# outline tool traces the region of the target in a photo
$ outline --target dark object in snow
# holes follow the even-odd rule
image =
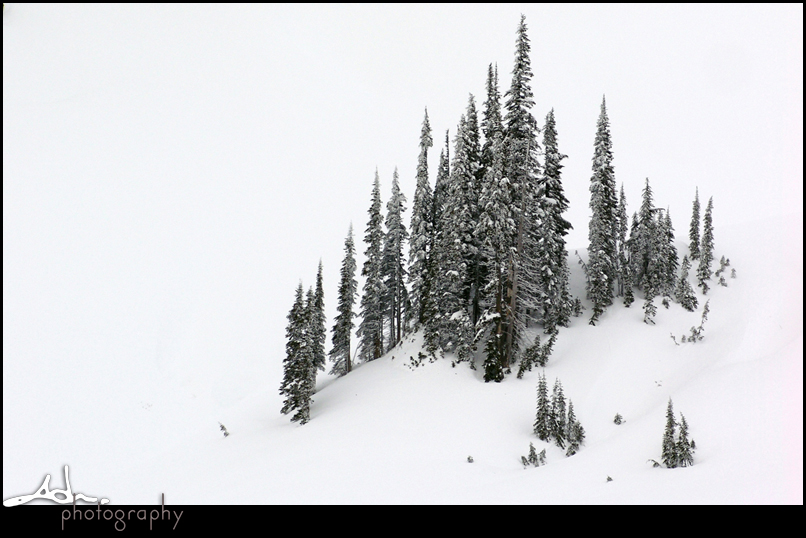
[[[473,456],[468,456],[467,461],[469,463],[473,463],[474,461],[475,460],[471,457]]]
[[[609,482],[613,481],[613,480],[608,474],[606,481]]]
[[[623,422],[623,417],[618,413],[617,413],[614,418],[614,423],[618,425],[622,424]]]
[[[230,434],[229,433],[226,428],[223,424],[219,422],[220,428],[220,429],[223,433],[224,437],[226,437]]]

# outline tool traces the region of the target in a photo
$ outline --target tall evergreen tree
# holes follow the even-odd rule
[[[369,219],[364,240],[367,245],[365,253],[366,258],[362,270],[362,275],[365,279],[360,308],[362,320],[357,331],[357,335],[360,340],[360,358],[364,361],[370,361],[378,358],[384,353],[384,315],[386,310],[383,301],[385,294],[385,289],[382,272],[382,261],[384,238],[379,176],[376,169],[371,199],[371,205],[369,211]]]
[[[617,285],[616,296],[625,296],[627,286],[630,279],[628,274],[629,270],[629,265],[627,243],[627,233],[629,225],[626,207],[626,198],[622,182],[616,214],[617,230]]]
[[[593,170],[590,188],[591,195],[590,206],[592,213],[589,227],[588,270],[588,297],[593,303],[593,312],[590,323],[594,326],[608,305],[612,305],[613,293],[613,286],[616,280],[616,265],[617,207],[615,181],[612,160],[612,146],[605,100],[603,96],[594,147]]]
[[[398,172],[396,167],[393,176],[391,196],[387,204],[386,229],[381,271],[385,292],[383,299],[384,306],[389,319],[389,333],[388,348],[390,349],[399,343],[402,338],[404,327],[404,317],[409,305],[409,298],[405,283],[407,272],[405,268],[404,246],[408,238],[408,232],[403,222],[402,214],[405,210],[406,197],[400,189]]]
[[[324,303],[323,278],[323,269],[321,260],[320,259],[316,281],[316,286],[311,314],[312,318],[313,353],[314,368],[324,371],[326,362],[325,344],[327,336],[326,323],[326,317]]]
[[[313,345],[310,310],[304,301],[302,284],[300,283],[297,289],[294,303],[287,317],[288,321],[286,332],[287,341],[286,346],[286,357],[283,362],[284,374],[280,389],[280,394],[285,397],[281,411],[282,415],[294,412],[291,420],[305,425],[310,419],[310,409],[315,383],[315,368],[313,360]],[[311,300],[314,292],[310,292]]]
[[[552,434],[551,412],[549,399],[547,389],[547,382],[544,373],[541,373],[538,379],[536,416],[533,429],[538,438],[547,442]]]
[[[339,376],[347,374],[352,370],[351,353],[351,336],[354,325],[353,319],[355,315],[353,309],[357,292],[355,249],[353,237],[353,228],[351,223],[344,247],[345,254],[340,273],[340,281],[338,291],[338,312],[333,329],[332,342],[332,347],[329,355],[333,364],[331,373]]]
[[[714,247],[712,217],[713,199],[711,196],[707,205],[703,222],[703,229],[702,240],[700,246],[700,257],[697,276],[698,280],[698,284],[702,289],[704,295],[709,289],[706,280],[710,280],[711,276],[711,264],[713,260],[713,253]]]
[[[540,316],[546,332],[551,333],[557,325],[566,326],[571,318],[572,301],[569,289],[569,273],[566,248],[564,238],[572,227],[562,214],[569,208],[569,203],[564,194],[561,178],[562,160],[568,157],[559,152],[553,108],[547,115],[543,135],[543,143],[545,154],[545,165],[540,190],[538,194],[541,212],[539,232],[533,243],[537,262],[539,303]]]
[[[527,267],[525,253],[529,248],[529,236],[529,229],[533,218],[539,216],[540,199],[538,191],[539,166],[537,156],[540,150],[537,138],[538,132],[537,124],[531,113],[534,102],[530,83],[533,75],[529,56],[530,46],[524,14],[521,18],[517,31],[515,59],[510,89],[505,93],[504,142],[506,159],[504,171],[509,183],[513,219],[517,224],[517,236],[513,239],[509,263],[509,311],[513,319],[507,321],[506,351],[503,365],[505,370],[509,370],[511,363],[516,359],[520,346],[522,331],[526,323],[525,315],[528,307],[537,305],[530,286],[520,289],[522,281],[534,283],[537,279],[534,265]],[[525,298],[530,301],[531,305],[518,304]]]
[[[431,284],[430,294],[425,297],[426,301],[423,305],[424,315],[424,347],[432,358],[436,358],[437,353],[442,351],[442,340],[441,329],[442,321],[440,299],[444,275],[440,264],[444,261],[443,247],[445,243],[443,229],[443,215],[450,175],[449,156],[449,135],[446,130],[445,145],[440,155],[432,202],[431,237],[431,247],[430,254],[427,258],[428,279]]]
[[[684,256],[681,269],[681,273],[675,292],[677,301],[687,310],[691,312],[695,311],[698,305],[698,301],[691,285],[689,282],[689,272],[691,265],[688,256]]]
[[[551,399],[551,413],[552,435],[554,437],[556,445],[560,448],[565,448],[567,423],[566,408],[566,404],[561,383],[558,378],[555,382]]]
[[[675,291],[677,270],[679,264],[678,259],[677,250],[674,244],[674,231],[668,207],[665,213],[659,213],[656,227],[659,260],[658,265],[660,287],[659,291],[664,297],[664,301],[673,296]]]
[[[514,318],[507,300],[509,260],[515,228],[511,214],[509,185],[504,173],[503,135],[500,131],[495,133],[492,152],[494,162],[486,169],[480,200],[481,214],[478,227],[477,236],[481,239],[488,282],[486,303],[487,309],[482,316],[482,322],[478,324],[479,331],[484,331],[489,327],[489,338],[485,347],[484,376],[485,381],[499,381],[503,380],[506,357],[506,335],[508,331],[508,325]]]
[[[693,203],[693,209],[689,235],[690,241],[690,245],[689,247],[691,260],[695,260],[699,258],[700,244],[700,233],[699,229],[700,223],[700,205],[698,195],[698,189],[695,189],[695,199]]]
[[[412,210],[409,269],[412,308],[414,315],[414,325],[417,329],[424,323],[424,319],[427,313],[432,285],[428,259],[431,255],[433,235],[433,197],[428,178],[428,170],[427,157],[428,149],[433,146],[433,142],[428,115],[426,110],[420,137],[420,152],[418,160],[415,192]]]
[[[676,436],[676,422],[674,416],[672,399],[670,398],[667,406],[666,419],[666,425],[663,438],[662,447],[662,463],[668,468],[674,468],[678,466],[678,456],[675,438]]]
[[[473,347],[473,329],[468,310],[468,283],[471,279],[468,261],[471,257],[474,226],[473,220],[474,178],[474,169],[468,148],[467,119],[462,115],[455,139],[454,156],[439,222],[440,243],[437,249],[435,263],[438,268],[435,284],[436,299],[439,309],[439,334],[441,348],[447,352],[455,352],[459,361],[468,360]]]
[[[568,417],[566,427],[566,438],[568,445],[566,453],[566,456],[571,456],[575,454],[579,451],[581,445],[584,441],[585,435],[584,429],[581,424],[577,419],[574,410],[572,401],[569,398],[568,407]]]
[[[693,448],[688,438],[688,425],[684,415],[681,412],[681,418],[679,436],[676,447],[678,464],[682,467],[685,467],[693,465]]]

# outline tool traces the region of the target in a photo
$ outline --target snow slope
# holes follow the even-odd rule
[[[561,332],[545,373],[550,384],[559,377],[588,436],[582,450],[571,458],[532,435],[538,371],[486,385],[479,371],[443,360],[412,370],[406,360],[420,351],[417,334],[377,361],[361,365],[343,379],[320,374],[310,423],[300,427],[279,414],[285,322],[298,278],[312,285],[318,256],[324,257],[330,329],[341,249],[350,219],[361,237],[374,163],[401,159],[401,178],[413,177],[422,105],[401,104],[397,112],[411,123],[389,142],[373,122],[411,87],[385,81],[365,48],[330,32],[325,15],[312,16],[316,35],[347,63],[330,65],[297,42],[311,12],[249,7],[216,14],[181,6],[146,7],[12,4],[4,15],[3,194],[3,499],[33,491],[48,473],[61,488],[61,469],[68,463],[74,490],[108,498],[115,504],[156,504],[164,492],[169,503],[606,503],[803,503],[803,249],[802,186],[802,153],[781,143],[787,174],[764,177],[785,212],[767,202],[752,214],[734,185],[748,177],[680,178],[680,198],[663,182],[653,182],[658,205],[669,203],[682,256],[695,184],[703,202],[714,195],[716,259],[725,254],[739,275],[727,288],[711,285],[709,314],[703,342],[675,346],[669,334],[680,336],[700,321],[700,313],[659,307],[656,327],[643,324],[640,296],[631,308],[611,307],[594,328],[584,315]],[[691,469],[655,469],[646,460],[659,458],[668,398],[687,419],[698,448]],[[564,173],[572,206],[585,209],[589,162],[601,81],[576,81],[597,88],[585,121],[584,150],[572,155]],[[573,249],[584,255],[585,217],[577,218],[569,250],[573,293],[584,298],[584,282]],[[510,63],[518,7],[507,11],[500,64]],[[524,470],[520,462],[531,442],[547,451],[548,465]],[[468,89],[462,80],[455,86],[445,84],[447,99],[463,107]],[[616,163],[630,163],[630,144],[616,137]],[[383,12],[366,8],[350,20],[384,21]],[[562,144],[575,138],[558,117]],[[618,101],[608,89],[611,118],[617,115]],[[342,69],[365,78],[346,84]],[[638,193],[644,179],[625,175]],[[487,61],[474,68],[480,87]],[[428,105],[435,132],[438,107]],[[232,435],[223,439],[217,422],[224,423]],[[369,34],[369,43],[386,38],[379,32]],[[616,412],[627,422],[613,424]]]

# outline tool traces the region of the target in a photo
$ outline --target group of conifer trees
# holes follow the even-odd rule
[[[502,96],[499,90],[497,66],[489,65],[481,120],[471,94],[453,140],[452,156],[447,132],[432,191],[428,176],[428,150],[434,145],[427,110],[423,119],[410,228],[403,223],[407,200],[400,187],[396,168],[384,217],[379,175],[376,169],[364,241],[363,287],[359,306],[356,351],[351,355],[351,341],[358,293],[352,225],[346,239],[338,295],[338,314],[333,330],[331,357],[333,374],[344,375],[353,369],[353,356],[364,362],[376,359],[401,342],[405,333],[422,330],[425,351],[431,359],[453,352],[456,362],[473,362],[475,351],[483,349],[484,381],[501,381],[520,360],[519,376],[536,364],[544,367],[560,327],[568,325],[571,315],[582,309],[579,300],[570,296],[565,237],[572,226],[563,216],[568,207],[561,180],[562,159],[553,109],[548,112],[542,130],[532,114],[530,43],[523,15],[517,30],[515,60],[510,87]],[[641,206],[628,228],[624,188],[617,198],[607,106],[603,97],[595,137],[591,184],[588,262],[585,266],[588,299],[594,304],[590,324],[595,325],[615,296],[623,296],[626,307],[634,301],[633,286],[645,291],[644,321],[652,324],[656,311],[654,300],[659,295],[667,308],[672,297],[692,311],[698,303],[688,282],[689,259],[683,259],[683,276],[677,277],[678,259],[669,211],[655,207],[647,178]],[[289,316],[287,355],[281,392],[286,398],[282,412],[298,411],[293,420],[306,421],[317,370],[324,370],[324,317],[320,267],[317,290],[304,299],[301,284]],[[699,202],[696,198],[692,229],[691,258],[700,260],[697,279],[706,294],[713,252],[710,200],[701,241],[699,234]],[[542,345],[534,330],[528,338],[526,328],[539,325],[549,337]]]
[[[588,299],[593,303],[593,314],[589,323],[594,326],[601,315],[613,302],[614,297],[623,297],[623,303],[627,308],[635,301],[634,287],[644,291],[644,323],[653,324],[657,310],[655,299],[659,297],[667,309],[673,299],[689,311],[695,311],[699,303],[688,279],[692,260],[698,260],[697,281],[705,295],[709,289],[706,280],[710,280],[714,249],[712,217],[713,199],[709,200],[704,217],[702,239],[700,235],[700,209],[698,192],[696,192],[690,229],[690,255],[685,255],[680,267],[672,222],[669,210],[656,207],[648,177],[646,180],[639,212],[633,213],[628,239],[626,201],[623,185],[617,203],[611,203],[616,199],[614,183],[611,179],[612,166],[602,164],[597,167],[597,162],[607,163],[609,155],[609,137],[606,114],[604,103],[599,121],[600,133],[596,138],[608,141],[597,145],[597,154],[594,158],[594,174],[591,185],[591,207],[593,214],[590,225],[588,263],[584,265],[587,280]]]
[[[585,433],[584,429],[576,417],[572,401],[568,400],[567,406],[560,379],[555,380],[551,397],[549,398],[545,374],[540,374],[538,383],[536,416],[533,429],[538,438],[544,441],[554,440],[555,444],[561,449],[565,448],[567,457],[573,455],[579,450],[585,439]]]
[[[364,287],[360,305],[358,356],[362,361],[374,360],[399,343],[407,331],[423,330],[424,347],[431,359],[453,352],[456,362],[471,361],[480,343],[485,342],[485,381],[500,381],[525,350],[524,328],[539,323],[548,334],[569,322],[573,304],[568,288],[568,269],[564,238],[571,226],[562,216],[568,207],[561,180],[562,162],[553,110],[547,115],[542,134],[531,112],[533,101],[527,27],[522,16],[517,33],[515,61],[510,88],[502,96],[499,90],[497,66],[489,65],[486,83],[487,96],[479,118],[474,95],[470,95],[453,140],[453,155],[447,133],[432,191],[428,176],[428,149],[434,146],[427,110],[423,121],[410,228],[406,230],[402,217],[406,204],[395,173],[385,221],[382,215],[379,180],[376,174],[365,237]],[[403,262],[403,244],[409,240],[408,265]]]

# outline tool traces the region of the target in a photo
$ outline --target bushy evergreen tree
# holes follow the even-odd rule
[[[427,110],[426,110],[420,137],[420,152],[417,165],[416,186],[412,210],[409,267],[409,272],[412,308],[414,316],[414,325],[417,329],[422,326],[428,313],[432,285],[429,267],[429,258],[431,254],[433,238],[433,197],[428,178],[428,170],[427,157],[428,149],[433,146],[433,142]]]
[[[558,378],[555,382],[551,399],[551,414],[552,436],[555,440],[556,445],[560,448],[565,448],[566,440],[567,419],[566,412],[566,404],[561,383]]]
[[[617,285],[616,296],[625,296],[627,287],[631,284],[629,276],[629,265],[627,243],[627,233],[629,225],[626,207],[626,198],[622,182],[616,214],[617,230],[616,245],[617,243]]]
[[[345,255],[342,263],[338,293],[338,312],[333,329],[332,342],[332,347],[329,353],[332,364],[331,374],[338,375],[344,375],[352,370],[351,355],[351,336],[354,325],[353,319],[355,315],[353,309],[357,292],[355,249],[353,237],[353,229],[351,223],[344,247]]]
[[[702,289],[704,295],[709,289],[706,281],[711,279],[711,264],[713,260],[714,241],[713,236],[712,214],[713,204],[713,199],[711,196],[707,205],[704,217],[702,238],[700,246],[700,261],[697,274],[698,284]]]
[[[689,250],[691,259],[695,260],[699,258],[700,248],[700,205],[698,195],[698,189],[695,189],[695,199],[693,203],[693,209],[689,235],[690,243]]]
[[[688,256],[684,256],[681,271],[680,279],[678,280],[675,292],[676,300],[687,310],[691,312],[695,311],[698,305],[698,301],[691,285],[689,282],[689,272],[691,265]]]
[[[449,157],[450,157],[448,132],[446,131],[444,148],[441,150],[432,202],[432,235],[430,256],[427,256],[429,280],[432,286],[430,294],[425,297],[426,301],[423,305],[424,315],[424,346],[432,360],[436,358],[437,354],[442,352],[442,336],[441,331],[442,321],[440,301],[443,278],[441,264],[444,260],[445,255],[443,251],[445,243],[443,229],[443,215],[450,175]]]
[[[537,402],[536,417],[533,426],[533,430],[539,439],[544,441],[548,441],[552,434],[551,411],[547,387],[547,382],[544,373],[540,373],[538,381],[537,394]]]
[[[530,233],[530,227],[540,215],[540,197],[538,180],[540,172],[537,156],[540,150],[537,138],[538,132],[537,124],[530,111],[534,105],[533,94],[530,83],[533,75],[529,56],[530,46],[524,14],[522,15],[517,32],[515,58],[510,89],[505,93],[504,138],[505,159],[504,164],[504,173],[509,182],[512,216],[517,228],[517,236],[513,238],[508,263],[508,311],[505,360],[503,366],[506,372],[518,357],[523,330],[527,322],[526,315],[537,307],[537,299],[534,294],[538,277],[534,258],[526,255],[536,251],[536,246],[532,243],[540,234]]]
[[[572,456],[578,452],[585,439],[585,432],[580,422],[578,421],[574,412],[572,401],[569,398],[568,407],[568,415],[566,427],[566,439],[568,443],[566,454],[566,456]]]
[[[616,238],[617,230],[616,213],[617,205],[614,172],[612,162],[612,148],[605,100],[603,97],[594,146],[593,171],[590,188],[591,196],[590,205],[592,215],[589,226],[588,270],[587,275],[589,281],[587,290],[589,299],[593,302],[593,312],[589,323],[594,326],[608,305],[612,304],[614,284],[616,280]]]
[[[362,275],[365,279],[360,308],[362,320],[357,331],[357,335],[360,340],[360,358],[364,361],[370,361],[378,358],[384,353],[384,315],[386,310],[383,301],[386,292],[383,280],[382,270],[384,237],[382,226],[384,221],[381,211],[380,180],[376,169],[372,193],[368,222],[364,240],[367,245],[365,253],[366,258],[362,270]]]
[[[668,468],[673,468],[677,467],[679,462],[676,441],[676,430],[677,424],[674,417],[673,404],[670,397],[667,407],[666,418],[666,425],[663,438],[662,449],[662,463]]]
[[[324,303],[323,278],[323,269],[321,259],[318,268],[314,298],[311,315],[313,347],[313,355],[314,367],[318,370],[324,371],[326,362],[325,344],[327,335],[326,324],[326,317]]]
[[[685,467],[693,465],[693,448],[688,438],[688,425],[684,415],[681,413],[680,429],[676,447],[677,451],[677,459],[680,467]]]
[[[294,413],[290,421],[306,424],[310,419],[310,408],[315,385],[316,369],[314,365],[313,348],[313,337],[311,329],[311,309],[304,301],[302,284],[300,283],[297,289],[294,303],[287,317],[288,321],[286,332],[287,341],[286,346],[286,357],[283,362],[284,374],[280,389],[280,394],[285,397],[281,410],[282,414]],[[314,296],[312,290],[309,294],[309,304]]]
[[[674,231],[668,207],[664,215],[659,217],[659,224],[658,228],[660,235],[659,239],[661,264],[660,262],[662,294],[666,297],[670,297],[674,295],[676,280],[677,269],[679,264],[677,250],[674,243],[675,240]]]
[[[564,194],[561,177],[562,161],[567,156],[559,152],[553,108],[548,114],[543,132],[543,144],[545,152],[544,172],[538,193],[541,225],[536,228],[538,235],[533,238],[532,246],[536,252],[532,254],[537,261],[538,278],[537,283],[538,305],[542,324],[546,333],[552,333],[557,326],[566,326],[571,318],[572,301],[569,289],[569,274],[565,238],[572,226],[562,215],[570,205]]]
[[[389,320],[389,329],[388,350],[398,344],[402,338],[404,328],[404,319],[409,306],[409,297],[405,283],[407,275],[405,267],[404,246],[408,238],[408,232],[403,222],[406,198],[400,189],[398,171],[394,169],[391,195],[387,204],[386,227],[386,233],[384,240],[381,274],[385,293],[381,296],[385,312]]]

